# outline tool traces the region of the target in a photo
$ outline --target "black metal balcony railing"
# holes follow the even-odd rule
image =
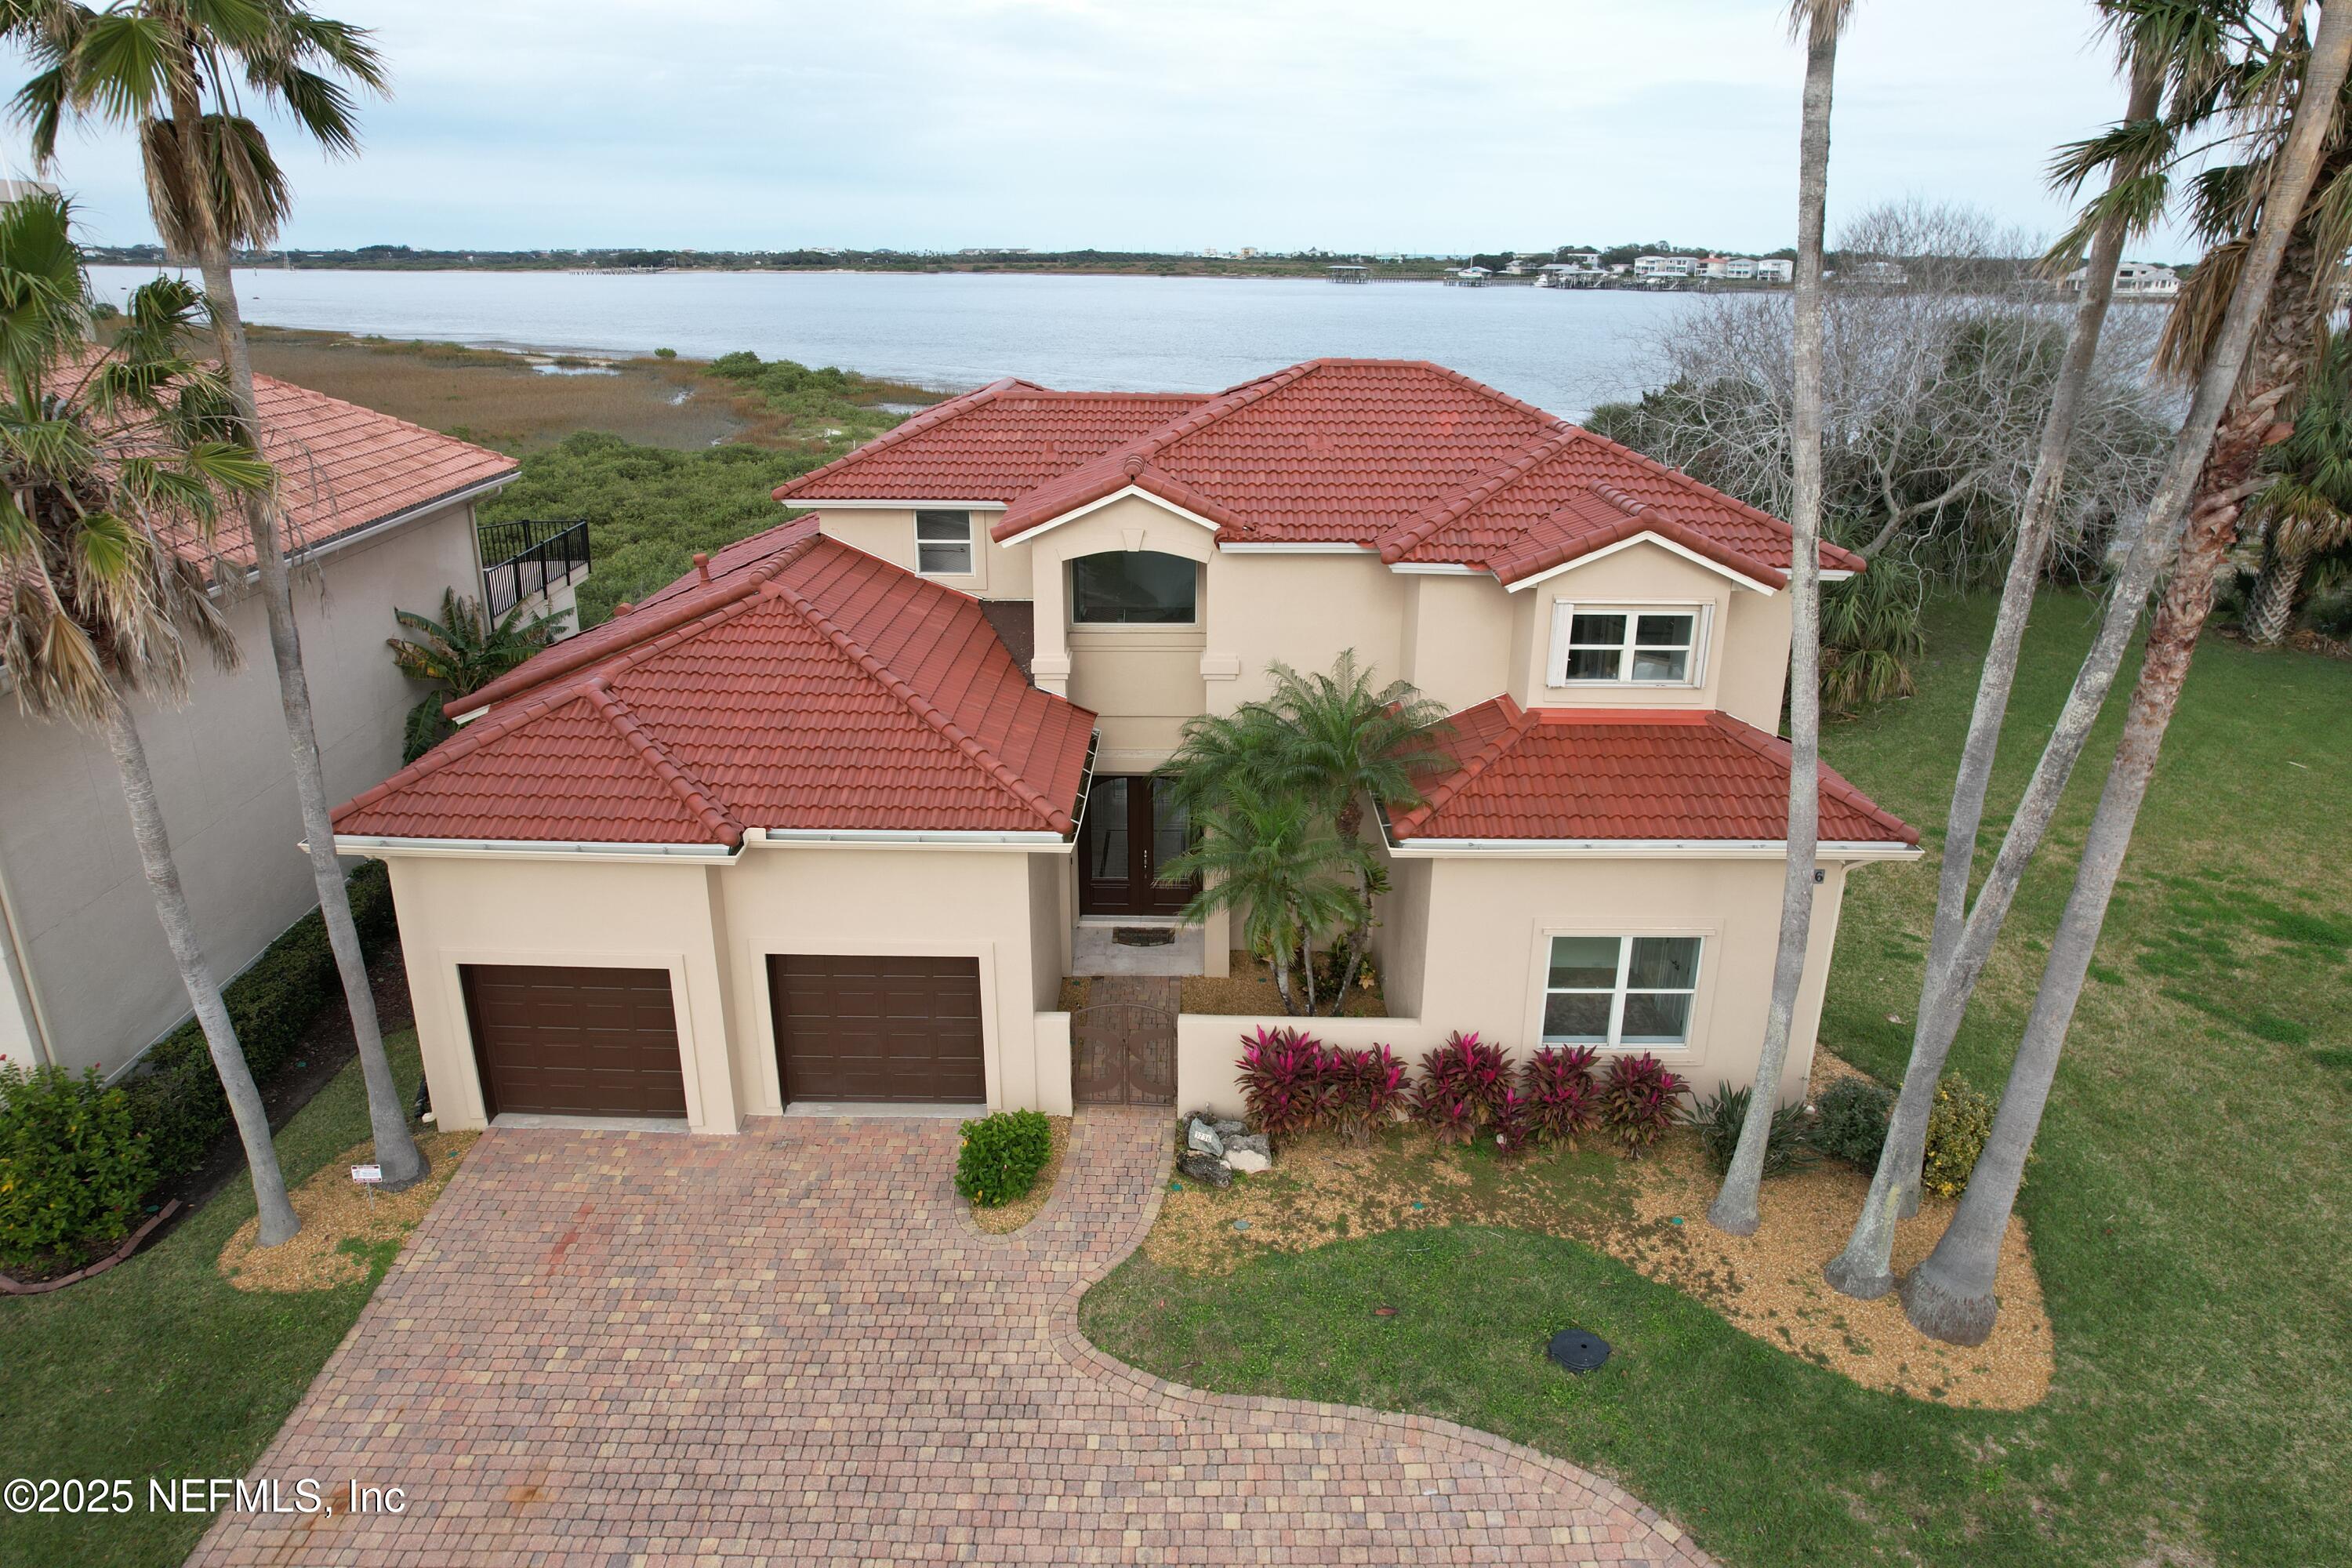
[[[484,569],[484,601],[494,622],[524,599],[566,582],[572,573],[590,565],[587,520],[572,520],[498,521],[480,524],[479,533]]]

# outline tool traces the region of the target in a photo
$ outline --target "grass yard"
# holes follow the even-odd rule
[[[5,1476],[131,1479],[141,1510],[124,1517],[0,1516],[0,1565],[150,1568],[181,1562],[211,1519],[145,1511],[147,1478],[242,1476],[264,1450],[380,1280],[394,1248],[373,1250],[363,1279],[333,1289],[285,1294],[240,1290],[223,1279],[215,1263],[226,1241],[255,1213],[250,1186],[240,1174],[156,1247],[98,1279],[47,1296],[0,1300],[0,1433],[5,1433]],[[290,1187],[369,1134],[363,1084],[354,1060],[279,1131],[276,1145]],[[413,1032],[386,1040],[404,1096],[413,1093],[419,1070]]]
[[[2056,1378],[2047,1401],[2023,1412],[1962,1411],[1876,1393],[1739,1334],[1707,1309],[1578,1243],[1489,1227],[1390,1232],[1203,1277],[1133,1258],[1088,1296],[1083,1320],[1097,1343],[1152,1372],[1203,1387],[1431,1412],[1502,1434],[1614,1475],[1739,1568],[1802,1563],[2302,1565],[2352,1561],[2352,1270],[2343,1245],[2352,1198],[2352,663],[2212,640],[2201,648],[2129,860],[2021,1200],[2056,1334]],[[1933,605],[1919,696],[1831,731],[1824,748],[1836,767],[1937,840],[1993,605],[1976,597]],[[1822,1033],[1824,1043],[1887,1080],[1900,1074],[1914,1009],[1937,873],[1933,860],[1863,868],[1851,879]],[[2030,1001],[2120,719],[2114,703],[2040,868],[2030,879],[1954,1054],[1959,1071],[1997,1092]],[[2091,632],[2088,601],[2053,593],[2042,604],[2012,708],[1996,800],[2016,798]],[[1620,1347],[1608,1369],[1574,1381],[1540,1361],[1542,1337],[1574,1321]]]

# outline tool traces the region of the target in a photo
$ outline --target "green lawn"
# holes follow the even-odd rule
[[[1678,1295],[1577,1244],[1489,1229],[1397,1233],[1253,1262],[1233,1276],[1199,1279],[1132,1258],[1087,1299],[1087,1331],[1107,1349],[1152,1371],[1201,1386],[1435,1412],[1612,1473],[1731,1564],[2314,1564],[2352,1562],[2352,1272],[2342,1249],[2352,1178],[2344,1136],[2352,1105],[2352,665],[2211,641],[2202,648],[2141,824],[2022,1199],[2057,1334],[2055,1387],[2044,1405],[2024,1413],[1966,1413],[1868,1392],[1749,1339]],[[1826,750],[1841,771],[1912,822],[1939,826],[1992,607],[1981,597],[1936,605],[1919,695],[1830,733]],[[1900,1075],[1915,1002],[1937,871],[1931,859],[1860,870],[1850,883],[1822,1038],[1883,1078]],[[1954,1058],[1987,1089],[2000,1087],[2112,747],[2112,712],[2039,872],[2030,879]],[[1999,800],[2014,800],[2089,637],[2089,604],[2053,594],[2041,605],[2009,725]],[[1541,1337],[1573,1320],[1621,1347],[1601,1373],[1574,1381],[1540,1361]]]
[[[148,1478],[242,1476],[257,1459],[361,1310],[389,1259],[379,1260],[365,1282],[330,1291],[277,1294],[242,1292],[221,1279],[215,1263],[225,1240],[255,1212],[250,1187],[240,1176],[156,1247],[100,1278],[45,1297],[0,1299],[0,1477],[131,1479],[142,1510],[124,1517],[0,1516],[0,1563],[85,1568],[179,1563],[211,1520],[144,1511]],[[364,1091],[356,1061],[330,1082],[277,1136],[279,1157],[289,1187],[369,1134]],[[404,1095],[413,1093],[419,1069],[413,1032],[386,1041]]]

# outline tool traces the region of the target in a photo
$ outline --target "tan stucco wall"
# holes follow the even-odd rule
[[[766,959],[772,953],[972,956],[980,966],[988,1100],[1000,1108],[1068,1106],[1068,1027],[1039,1034],[1037,1016],[1054,1007],[1062,971],[1060,875],[1066,853],[754,846],[726,865],[394,855],[390,858],[425,1064],[444,1126],[481,1126],[483,1111],[457,973],[461,963],[562,963],[666,968],[671,972],[687,1071],[690,1123],[697,1131],[735,1131],[741,1115],[777,1115],[782,1109]]]
[[[1766,598],[1671,552],[1644,541],[1515,592],[1513,697],[1527,707],[1722,709],[1751,722],[1769,724],[1726,700],[1728,696],[1746,704],[1749,682],[1741,679],[1727,691],[1726,668],[1750,660],[1767,619],[1787,620],[1785,595]],[[1555,685],[1549,681],[1553,642],[1561,605],[1672,609],[1697,605],[1703,613],[1698,679],[1696,685],[1587,683]]]
[[[1408,580],[1386,570],[1376,555],[1219,553],[1209,568],[1209,661],[1232,672],[1231,678],[1210,682],[1212,710],[1227,713],[1271,690],[1266,667],[1278,660],[1304,673],[1328,671],[1341,650],[1353,648],[1360,667],[1373,669],[1380,684],[1404,677],[1404,613]]]
[[[190,1013],[136,856],[116,771],[103,742],[66,726],[25,719],[10,697],[0,700],[0,852],[23,953],[63,1064],[115,1070]],[[297,847],[301,831],[262,602],[248,593],[226,607],[246,662],[236,673],[199,668],[189,703],[176,710],[142,703],[139,720],[184,889],[215,976],[229,978],[317,902],[308,863]],[[401,721],[421,690],[395,671],[384,648],[395,607],[434,612],[446,587],[478,596],[481,588],[471,506],[463,502],[329,552],[297,569],[294,595],[329,795],[339,801],[374,784],[399,766]],[[16,1058],[5,1032],[21,1005],[0,998],[0,1050]]]
[[[977,597],[1024,600],[1032,597],[1029,545],[999,545],[990,538],[990,528],[1003,517],[1002,509],[970,512],[973,527],[973,571],[970,574],[931,574],[929,579]],[[914,509],[826,509],[814,508],[821,532],[911,572],[919,570]]]
[[[1406,574],[1399,578],[1404,588],[1400,672],[1424,694],[1458,713],[1512,688],[1515,608],[1497,583],[1486,576]]]

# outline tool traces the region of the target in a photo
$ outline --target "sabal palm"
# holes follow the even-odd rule
[[[282,1243],[299,1228],[278,1166],[267,1116],[187,909],[131,700],[139,694],[168,702],[184,699],[194,656],[234,665],[236,646],[210,596],[203,556],[223,500],[267,490],[273,474],[238,437],[235,408],[220,376],[184,356],[180,346],[200,307],[194,289],[163,279],[132,292],[123,327],[108,348],[87,343],[91,302],[63,200],[35,195],[0,207],[0,658],[24,712],[103,732],[113,753],[156,909],[245,1146],[257,1199],[261,1245]]]
[[[66,118],[79,117],[134,129],[142,153],[152,216],[169,249],[198,264],[215,343],[245,440],[257,454],[261,444],[252,372],[230,267],[231,247],[270,244],[289,208],[289,188],[259,127],[238,110],[248,98],[276,110],[332,154],[355,151],[358,131],[351,89],[382,91],[386,79],[367,33],[283,0],[122,0],[100,11],[69,0],[0,0],[5,33],[39,68],[16,97],[15,111],[28,126],[36,160],[47,164]],[[425,1173],[385,1055],[365,963],[333,842],[328,797],[276,512],[269,496],[250,496],[244,508],[268,624],[303,829],[322,914],[352,1023],[384,1187],[397,1190]]]
[[[442,712],[446,698],[471,694],[509,672],[555,641],[559,627],[557,617],[533,613],[530,605],[520,603],[494,623],[480,602],[445,588],[438,621],[411,611],[394,609],[395,620],[409,635],[386,640],[397,668],[411,679],[436,683],[442,689],[413,708],[407,721],[404,761],[413,761],[455,728]]]
[[[2352,341],[2340,337],[2332,342],[2294,422],[2293,435],[2271,452],[2266,465],[2276,476],[2248,508],[2263,528],[2264,548],[2261,571],[2248,605],[2245,624],[2252,642],[2273,646],[2284,638],[2294,618],[2295,602],[2311,559],[2352,542]]]
[[[1286,1013],[1302,1011],[1290,982],[1293,957],[1321,935],[1351,921],[1358,906],[1354,880],[1363,851],[1342,844],[1314,803],[1297,791],[1271,788],[1236,773],[1214,802],[1195,812],[1196,841],[1162,869],[1164,880],[1201,879],[1203,887],[1184,910],[1185,918],[1197,921],[1222,910],[1241,915],[1240,935],[1246,949],[1264,952]],[[1314,1008],[1311,964],[1306,978],[1306,1011]]]

